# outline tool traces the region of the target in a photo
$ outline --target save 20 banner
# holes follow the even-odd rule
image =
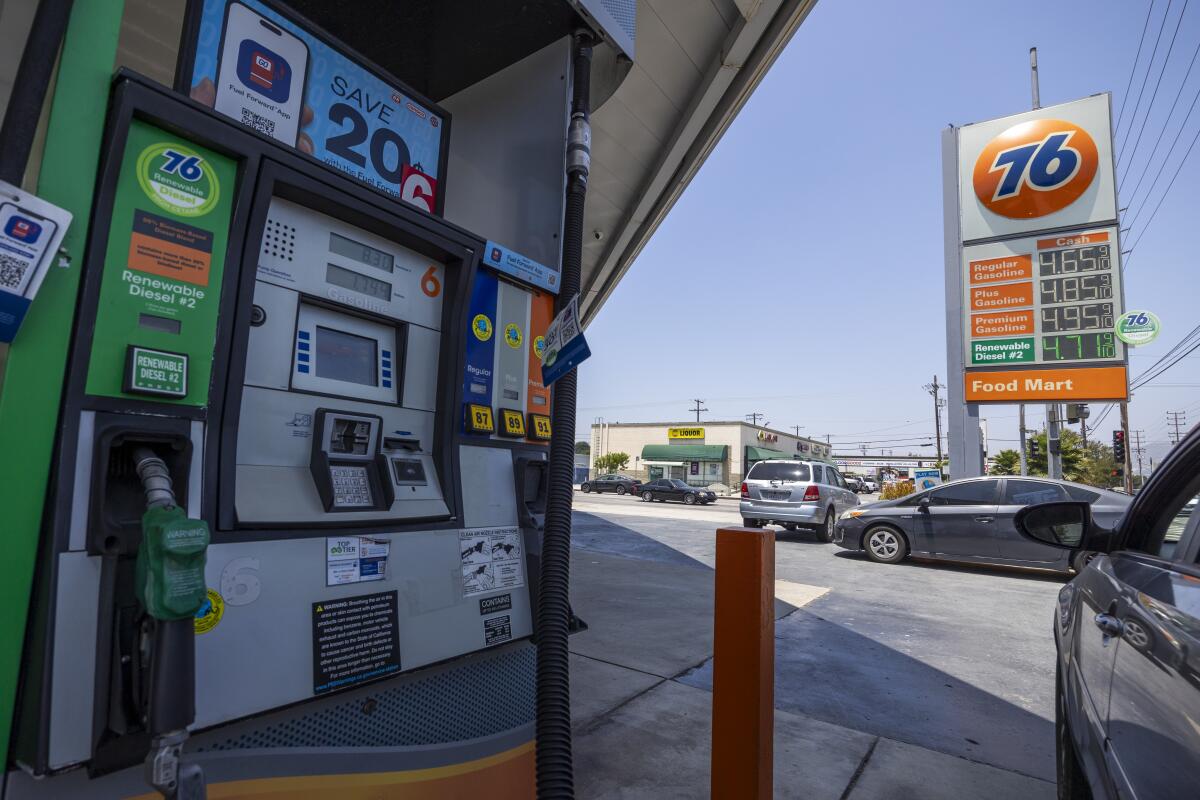
[[[184,88],[193,99],[378,189],[431,213],[440,213],[448,122],[444,113],[392,79],[387,79],[261,0],[204,0],[197,19],[190,20],[195,49],[190,78]]]

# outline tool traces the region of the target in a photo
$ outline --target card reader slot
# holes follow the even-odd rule
[[[422,452],[422,448],[419,440],[417,439],[394,437],[385,436],[383,439],[383,450],[390,451],[403,451]]]

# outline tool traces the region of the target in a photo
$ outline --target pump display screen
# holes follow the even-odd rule
[[[330,252],[353,260],[362,264],[376,268],[391,273],[394,268],[394,257],[390,254],[371,247],[335,233],[330,232]]]
[[[371,386],[377,386],[377,368],[378,360],[376,340],[346,333],[317,325],[315,340],[316,363],[315,370],[317,377]]]
[[[369,295],[386,302],[391,300],[392,286],[387,282],[369,277],[328,263],[326,277],[328,283],[358,292]]]

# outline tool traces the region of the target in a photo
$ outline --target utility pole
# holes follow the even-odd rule
[[[1025,436],[1026,432],[1025,425],[1025,404],[1019,404],[1019,435],[1020,475],[1024,476],[1028,476],[1028,467]]]
[[[752,413],[745,415],[745,419],[751,422],[751,425],[758,426],[758,421],[766,415],[760,412],[752,412]]]
[[[1126,444],[1124,462],[1122,466],[1124,474],[1124,488],[1127,493],[1132,494],[1133,490],[1132,459],[1132,454],[1129,445],[1130,440],[1129,431],[1129,425],[1128,402],[1122,402],[1120,405],[1121,421],[1121,428],[1124,433],[1125,442]]]
[[[1137,473],[1144,483],[1143,468],[1143,441],[1144,431],[1140,430],[1131,431],[1133,438],[1133,446],[1136,454],[1138,465]]]
[[[798,439],[800,436],[800,430],[807,426],[796,425],[792,425],[795,432],[795,435]]]
[[[696,422],[699,423],[700,421],[700,413],[708,411],[708,409],[700,407],[706,401],[699,399],[694,399],[695,406],[694,411],[696,415]]]
[[[1173,444],[1178,444],[1181,438],[1181,431],[1186,425],[1186,412],[1182,411],[1168,411],[1166,415],[1168,419],[1168,425],[1174,429],[1168,432]]]
[[[1059,407],[1057,403],[1052,403],[1046,405],[1047,417],[1046,427],[1047,431],[1047,476],[1052,479],[1062,479],[1061,447],[1059,421]]]
[[[939,395],[941,389],[946,387],[938,383],[938,379],[935,373],[933,382],[922,387],[933,397],[935,416],[935,433],[938,469],[942,468],[942,447],[941,442],[940,409],[941,405]]]
[[[1031,79],[1032,99],[1032,105],[1034,110],[1040,109],[1040,93],[1037,58],[1037,47],[1030,47],[1030,54]]]

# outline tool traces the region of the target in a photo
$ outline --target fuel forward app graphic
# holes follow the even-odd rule
[[[32,245],[36,243],[42,230],[42,226],[31,220],[18,216],[14,216],[9,219],[4,231],[9,237]]]
[[[236,70],[236,74],[243,85],[261,95],[277,103],[283,104],[289,100],[291,83],[291,68],[286,60],[270,49],[251,39],[244,39],[240,45]]]

